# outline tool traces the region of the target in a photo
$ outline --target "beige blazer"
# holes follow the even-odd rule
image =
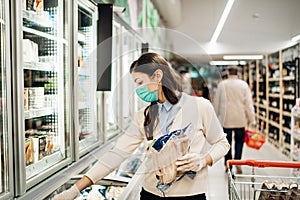
[[[229,145],[225,135],[212,106],[208,100],[198,97],[188,96],[174,119],[170,132],[171,131],[183,128],[188,124],[191,123],[191,128],[188,134],[188,136],[191,142],[190,151],[198,153],[204,156],[208,154],[212,157],[213,163],[217,162],[220,159],[228,152],[230,146]],[[143,125],[144,117],[142,109],[141,111],[137,112],[133,121],[129,128],[126,131],[118,140],[115,147],[100,158],[98,163],[93,166],[86,174],[93,182],[96,182],[104,177],[108,173],[117,167],[145,140],[148,145],[152,141],[146,141]],[[199,171],[193,180],[187,177],[183,177],[180,181],[174,183],[169,189],[165,191],[165,196],[188,196],[207,192],[207,166]],[[146,166],[146,170],[144,173],[144,179],[143,186],[147,191],[160,196],[163,196],[156,188],[157,181],[154,170]],[[154,131],[154,138],[159,138],[162,134],[158,128]]]
[[[253,104],[252,97],[250,89],[248,85],[245,81],[238,79],[237,76],[230,76],[228,79],[221,81],[218,85],[215,95],[213,104],[217,115],[221,123],[224,128],[239,128],[246,127],[248,123],[252,123],[255,122],[255,116]]]

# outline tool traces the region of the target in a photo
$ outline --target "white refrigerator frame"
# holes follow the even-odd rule
[[[6,77],[4,82],[6,86],[5,97],[6,101],[5,105],[1,104],[6,107],[6,118],[2,120],[6,120],[6,126],[3,127],[4,135],[6,132],[7,136],[7,142],[6,147],[7,159],[8,163],[6,166],[8,171],[7,174],[7,178],[1,177],[2,181],[3,179],[7,179],[8,183],[8,191],[0,195],[0,199],[3,200],[9,199],[13,198],[14,194],[14,185],[13,172],[14,174],[13,167],[13,145],[12,122],[12,114],[11,83],[11,58],[10,31],[11,25],[10,27],[11,20],[9,10],[9,1],[7,0],[3,0],[2,3],[3,3],[3,7],[1,4],[1,9],[3,8],[2,12],[3,11],[4,20],[0,18],[1,22],[0,22],[2,27],[3,24],[5,27],[5,66],[6,64],[5,73]],[[2,53],[0,51],[1,55],[2,57]],[[1,172],[2,174],[2,170],[1,168]]]
[[[102,131],[100,131],[100,127],[97,124],[97,93],[96,89],[97,81],[97,76],[96,78],[97,73],[93,73],[95,77],[92,77],[92,82],[94,79],[95,86],[95,90],[93,95],[94,101],[93,110],[94,118],[92,126],[94,130],[94,132],[98,134],[96,137],[98,140],[91,144],[90,143],[82,149],[79,147],[83,145],[84,141],[80,143],[78,136],[79,130],[79,116],[78,93],[79,83],[77,65],[78,59],[77,61],[78,49],[79,48],[74,48],[73,51],[75,56],[73,57],[74,67],[74,71],[73,75],[74,79],[74,109],[75,113],[74,114],[74,128],[75,138],[74,142],[75,148],[74,147],[75,153],[75,161],[79,160],[83,156],[90,152],[94,149],[100,146],[103,142],[103,136],[101,136]],[[78,33],[77,35],[78,27],[78,15],[79,7],[89,11],[92,15],[93,27],[96,27],[93,31],[93,35],[95,36],[95,43],[93,47],[96,51],[90,55],[92,62],[95,66],[88,66],[97,69],[97,57],[96,53],[97,43],[97,31],[98,9],[97,4],[94,3],[88,0],[74,0],[74,6],[73,8],[74,12],[73,16],[74,20],[74,32],[73,30],[74,36],[74,42],[73,47],[77,47],[78,39]]]
[[[42,190],[41,189],[46,183],[47,185],[47,190],[55,190],[55,185],[48,185],[46,181],[45,180],[58,171],[71,163],[74,155],[73,145],[66,149],[70,154],[67,158],[57,164],[42,171],[42,172],[27,180],[26,174],[25,155],[24,148],[25,135],[24,130],[25,130],[24,115],[24,94],[23,96],[24,88],[23,55],[23,28],[22,3],[18,1],[10,1],[11,25],[11,40],[12,48],[11,46],[12,76],[12,108],[12,120],[15,122],[12,128],[13,132],[14,150],[13,148],[14,156],[14,175],[11,177],[18,177],[14,179],[15,196],[21,199],[41,199],[42,197],[36,194],[41,194]],[[73,25],[72,21],[73,19],[70,11],[72,7],[72,1],[62,0],[60,1],[64,3],[64,19],[66,20],[68,29],[66,38],[68,49],[65,56],[70,64],[66,69],[68,74],[68,80],[70,80],[67,84],[70,89],[68,96],[70,99],[73,94],[71,82],[71,78],[72,72],[70,68],[72,64],[72,43],[70,43],[72,35]],[[68,143],[72,144],[73,135],[71,116],[73,116],[71,106],[67,115],[69,116],[68,121],[70,133]],[[35,194],[35,198],[30,197],[31,194]],[[58,120],[62,120],[59,115]],[[30,194],[26,193],[30,189]]]

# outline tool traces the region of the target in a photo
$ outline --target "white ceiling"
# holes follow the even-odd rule
[[[196,58],[205,53],[215,59],[224,54],[257,54],[270,53],[294,44],[290,41],[291,37],[300,34],[300,0],[235,0],[232,8],[216,43],[213,44],[209,43],[226,4],[228,0],[168,0],[168,4],[175,3],[180,5],[181,11],[181,20],[176,26],[168,27],[181,36],[179,37],[174,35],[170,37],[173,44],[174,52],[189,58]],[[167,25],[170,20],[179,13],[170,11],[173,6],[166,6],[158,9]],[[170,15],[163,13],[173,13]]]

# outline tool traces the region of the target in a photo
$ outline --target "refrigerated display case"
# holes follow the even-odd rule
[[[97,77],[97,60],[96,56],[97,32],[97,12],[97,6],[89,1],[79,0],[78,3],[78,19],[77,46],[77,53],[78,55],[77,70],[78,90],[77,88],[78,125],[77,129],[79,140],[79,151],[81,155],[96,147],[102,142],[102,138],[99,131],[97,131],[97,107],[96,103],[97,101],[96,97]]]
[[[5,0],[6,1],[0,1],[0,199],[8,199],[12,198],[13,193],[12,158],[12,146],[11,122],[11,111],[10,107],[11,103],[10,94],[10,85],[8,81],[10,80],[10,42],[9,33],[10,25],[8,14],[9,14],[8,9],[9,2]]]
[[[54,0],[32,1],[24,0],[21,5],[16,2],[11,2],[11,7],[14,18],[13,28],[14,32],[12,40],[14,50],[12,58],[13,62],[14,88],[14,119],[17,123],[14,123],[15,136],[15,150],[14,154],[16,166],[15,175],[20,180],[15,183],[16,191],[16,195],[23,195],[27,190],[53,174],[60,168],[64,167],[71,162],[71,148],[70,143],[72,139],[70,118],[71,107],[70,100],[70,44],[69,40],[70,36],[70,13],[69,9],[70,5],[69,1],[63,0]]]
[[[143,181],[143,176],[145,168],[144,159],[145,161],[145,148],[144,144],[141,144],[140,147],[135,150],[132,156],[125,160],[121,165],[121,166],[97,182],[81,191],[79,196],[74,200],[96,199],[111,200],[121,200],[126,199],[135,200],[139,199],[139,193],[141,189]],[[64,176],[67,179],[64,184],[57,186],[57,189],[47,196],[45,199],[52,199],[55,195],[64,191],[68,189],[84,176],[84,174],[92,167],[92,163],[96,163],[98,160],[94,160],[91,164],[84,168],[80,170],[76,167],[70,169],[72,175]],[[107,150],[101,150],[94,155],[102,155]],[[88,162],[89,162],[87,158],[83,158]],[[77,171],[77,173],[73,172]]]

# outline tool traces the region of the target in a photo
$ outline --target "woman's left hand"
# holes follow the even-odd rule
[[[207,165],[205,157],[201,157],[200,154],[194,153],[187,153],[187,154],[177,159],[176,166],[177,164],[177,171],[188,172],[188,171],[192,171],[196,172],[200,170]]]

